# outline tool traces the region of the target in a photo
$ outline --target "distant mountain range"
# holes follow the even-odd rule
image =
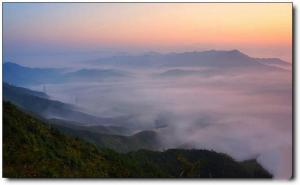
[[[129,77],[129,73],[117,70],[109,69],[83,69],[76,71],[67,73],[62,76],[63,82],[74,81],[90,81],[88,82],[95,81],[101,81],[104,79],[112,79],[116,78]]]
[[[212,50],[208,51],[198,52],[170,53],[168,54],[152,53],[136,56],[124,55],[105,58],[87,62],[101,68],[104,66],[112,69],[81,69],[74,71],[69,71],[63,68],[33,68],[22,66],[9,62],[4,63],[3,68],[3,78],[5,82],[18,86],[23,86],[44,84],[51,83],[80,82],[97,82],[105,80],[118,80],[123,78],[133,76],[130,73],[112,68],[157,68],[162,69],[186,67],[200,67],[207,68],[207,71],[201,72],[205,75],[206,74],[222,73],[227,72],[231,73],[238,69],[241,70],[255,70],[264,72],[267,71],[273,71],[290,70],[292,65],[277,58],[253,58],[237,50],[222,51]]]
[[[102,81],[104,80],[130,76],[128,73],[121,71],[110,69],[82,69],[75,71],[70,72],[69,70],[62,68],[33,68],[22,66],[11,62],[7,62],[3,64],[3,78],[5,82],[18,86],[38,85],[43,84],[74,82],[74,81],[79,82],[85,82]]]
[[[290,64],[286,62],[276,58],[264,59],[254,58],[247,55],[243,53],[238,50],[230,50],[226,51],[216,50],[207,50],[209,51],[196,52],[170,53],[167,54],[153,53],[135,56],[118,56],[106,58],[90,61],[91,64],[100,65],[116,66],[139,67],[208,67],[225,68],[248,67],[254,67],[258,68],[264,66],[268,66],[273,63],[281,64],[283,66],[289,66]],[[267,60],[269,62],[262,62]]]

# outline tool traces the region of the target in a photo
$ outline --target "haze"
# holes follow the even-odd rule
[[[152,51],[163,52],[177,52],[212,49],[227,50],[236,48],[254,57],[276,57],[291,62],[292,50],[292,3],[219,3],[213,4],[205,3],[98,3],[3,3],[3,18],[4,60],[22,64],[32,64],[32,66],[49,66],[49,62],[59,65],[68,62],[81,61],[122,52],[133,54]]]
[[[158,121],[165,127],[156,130],[159,134],[164,148],[204,148],[226,153],[238,160],[257,158],[259,162],[277,178],[290,178],[292,171],[292,72],[291,68],[292,58],[292,3],[287,3],[3,3],[3,48],[4,60],[30,67],[50,68],[64,68],[64,74],[82,69],[86,70],[84,75],[89,75],[90,70],[101,70],[106,69],[119,72],[126,75],[108,79],[87,78],[83,80],[76,77],[61,79],[55,82],[25,85],[25,87],[36,90],[43,90],[43,85],[52,99],[76,105],[92,115],[103,117],[115,117],[122,116],[130,118],[122,126],[133,128],[137,132],[143,130],[155,129],[155,125]]]

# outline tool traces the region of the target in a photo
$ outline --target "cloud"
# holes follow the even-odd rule
[[[152,75],[157,73],[157,70],[149,71],[140,70],[132,71],[136,78],[122,79],[115,81],[105,81],[97,83],[71,83],[59,85],[48,85],[47,89],[49,94],[55,98],[66,102],[73,103],[73,97],[77,97],[77,104],[94,115],[108,117],[127,116],[127,120],[118,124],[136,129],[136,131],[155,128],[158,123],[167,126],[158,130],[165,148],[183,147],[188,148],[204,148],[226,153],[238,160],[244,160],[257,157],[261,164],[278,178],[286,178],[291,174],[292,144],[292,85],[290,72],[268,72],[262,73],[254,71],[235,71],[234,75],[223,75],[222,73],[208,76],[202,76],[192,75],[168,78],[159,78]]]

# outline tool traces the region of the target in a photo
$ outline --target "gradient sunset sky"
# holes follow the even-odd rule
[[[291,63],[292,55],[292,3],[3,3],[3,39],[4,59],[12,61],[17,57],[28,56],[44,56],[67,53],[107,51],[142,52],[154,51],[163,52],[172,52],[217,49],[223,50],[237,49],[251,56],[258,57],[278,57]]]

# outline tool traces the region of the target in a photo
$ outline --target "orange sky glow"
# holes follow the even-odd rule
[[[40,41],[52,43],[60,43],[67,46],[79,45],[83,47],[91,47],[106,46],[112,48],[116,46],[120,47],[141,48],[145,50],[166,51],[216,49],[239,49],[244,52],[257,57],[279,57],[291,63],[292,53],[292,3],[95,3],[88,3],[84,4],[72,3],[71,4],[55,5],[45,4],[35,8],[30,7],[30,12],[26,10],[26,4],[19,8],[24,10],[19,12],[15,19],[8,17],[7,24],[4,28],[4,33],[6,37],[14,42],[25,40],[36,42]],[[3,9],[9,14],[10,9],[14,9],[8,5]],[[4,13],[4,23],[6,21]],[[30,17],[25,20],[24,17]],[[24,25],[30,25],[25,28]]]

